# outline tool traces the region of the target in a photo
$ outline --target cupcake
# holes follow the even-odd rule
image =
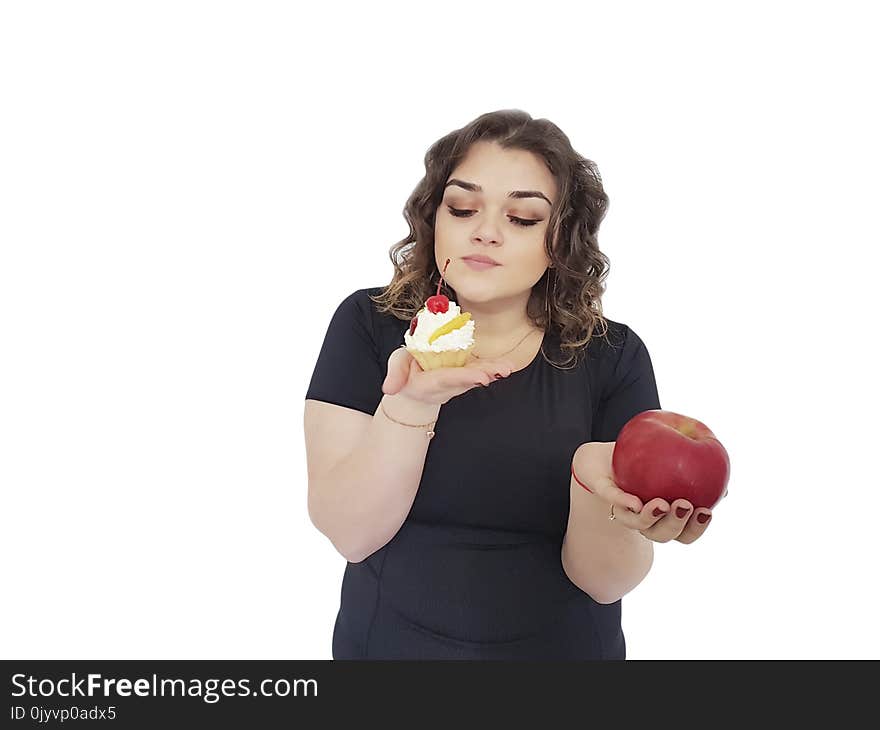
[[[436,295],[429,297],[424,306],[411,320],[409,329],[404,335],[404,341],[407,351],[416,359],[423,370],[429,370],[444,367],[463,367],[475,345],[474,333],[475,323],[468,312],[462,312],[457,304],[439,293],[445,271],[451,261],[447,258]]]

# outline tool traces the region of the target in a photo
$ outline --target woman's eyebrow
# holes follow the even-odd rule
[[[543,199],[552,206],[550,199],[543,193],[539,191],[532,191],[526,190],[524,191],[512,191],[508,193],[507,197],[516,199],[529,198],[538,198]],[[471,192],[482,192],[482,187],[477,184],[453,178],[448,181],[443,189],[451,185],[455,185]]]

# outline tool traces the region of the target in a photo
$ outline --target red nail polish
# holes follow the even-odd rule
[[[495,379],[499,379],[503,377],[502,374],[498,373],[497,373],[494,375]]]
[[[697,516],[697,520],[700,524],[704,524],[706,523],[711,519],[711,515],[707,513],[701,513]]]
[[[661,515],[666,513],[666,511],[661,508],[658,507],[653,510],[653,516],[657,517]]]
[[[680,507],[676,509],[676,516],[680,519],[684,518],[687,513],[688,513],[688,509],[683,507]]]

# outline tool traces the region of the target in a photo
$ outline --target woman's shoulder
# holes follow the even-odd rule
[[[631,331],[627,324],[604,317],[604,325],[596,323],[588,339],[577,348],[577,354],[587,362],[601,358],[606,358],[622,347],[630,335]],[[561,336],[558,332],[554,331],[551,338],[555,346],[561,346]]]
[[[607,354],[623,346],[629,336],[631,331],[629,326],[625,323],[604,317],[605,326],[596,326],[587,345],[598,353]]]
[[[356,322],[356,326],[369,337],[379,359],[385,361],[393,350],[403,344],[403,336],[409,323],[389,313],[382,313],[373,298],[382,293],[386,287],[382,286],[358,288],[343,297],[338,309],[345,314],[348,320]]]
[[[575,362],[579,370],[586,370],[593,376],[603,374],[614,367],[624,350],[632,347],[634,342],[641,343],[638,337],[628,324],[604,317],[604,324],[596,324],[587,341],[575,349],[562,347],[561,339],[558,332],[551,337],[547,349],[554,354],[554,359],[566,362]],[[570,360],[573,354],[575,359]]]
[[[649,357],[645,343],[636,331],[627,323],[606,318],[607,328],[593,335],[588,344],[586,361],[592,365],[591,369],[601,377],[611,377],[615,374],[631,366],[635,362]]]
[[[346,297],[352,305],[362,310],[363,315],[368,316],[376,326],[381,328],[390,327],[394,329],[398,329],[408,323],[392,314],[379,311],[379,304],[374,300],[386,290],[387,286],[374,286],[357,289]]]

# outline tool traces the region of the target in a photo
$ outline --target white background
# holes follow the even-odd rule
[[[611,201],[598,241],[612,262],[604,313],[633,327],[649,346],[663,408],[695,416],[711,427],[732,455],[730,493],[699,543],[657,545],[653,571],[623,602],[629,658],[878,658],[876,372],[878,141],[876,30],[863,3],[576,3],[308,4],[254,2],[4,3],[0,12],[0,482],[1,654],[7,658],[329,659],[344,560],[308,520],[302,408],[314,362],[335,306],[355,289],[386,284],[392,273],[387,250],[409,231],[401,214],[432,142],[487,111],[516,107],[559,124],[579,152],[597,163]]]

